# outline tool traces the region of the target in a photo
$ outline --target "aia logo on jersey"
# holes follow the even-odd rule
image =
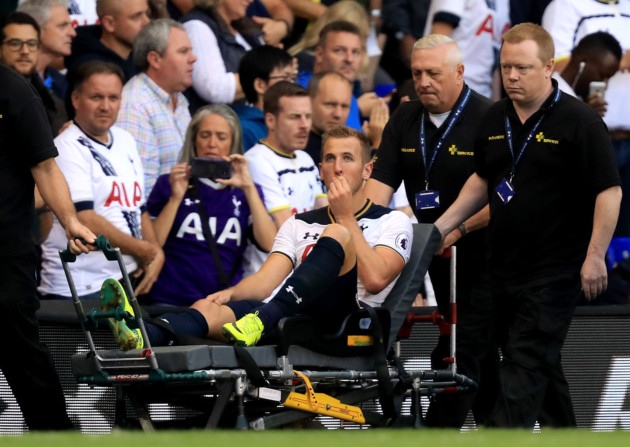
[[[477,36],[481,35],[483,33],[487,33],[491,34],[494,39],[494,18],[492,14],[488,14],[485,19],[477,30],[475,34]]]
[[[317,244],[313,243],[309,245],[304,249],[304,250],[301,257],[301,262],[304,262],[307,257],[315,246]]]
[[[139,184],[137,181],[133,183],[133,190],[128,190],[129,187],[125,183],[114,180],[108,197],[104,205],[106,207],[116,204],[121,207],[128,207],[126,208],[138,207],[142,198],[142,192]]]
[[[510,27],[510,23],[506,23],[503,27],[503,29],[498,32],[497,36],[495,30],[495,23],[494,25],[495,18],[493,14],[488,14],[485,19],[479,27],[475,33],[475,36],[479,36],[483,34],[483,33],[487,33],[491,35],[493,40],[499,42],[501,37]]]

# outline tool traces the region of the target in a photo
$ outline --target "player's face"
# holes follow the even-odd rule
[[[317,46],[315,53],[316,63],[321,67],[321,71],[332,71],[341,74],[347,79],[352,82],[356,81],[363,54],[363,47],[359,36],[348,32],[329,32],[323,47]]]
[[[115,122],[119,113],[122,88],[122,83],[119,77],[114,74],[94,74],[82,84],[79,89],[75,90],[72,94],[72,104],[76,111],[75,119],[81,128],[89,135],[102,141],[108,141],[108,131]]]
[[[550,80],[554,66],[553,58],[543,63],[538,56],[538,45],[532,40],[525,40],[519,43],[504,43],[501,49],[500,58],[500,65],[504,89],[511,100],[518,104],[528,104],[539,99],[541,95],[547,95],[551,84]]]
[[[287,154],[293,153],[295,150],[304,149],[307,143],[312,120],[311,101],[308,96],[301,96],[297,97],[284,97],[280,98],[279,103],[280,109],[277,116],[267,113],[265,117],[268,130],[268,135],[267,140],[271,146]]]
[[[444,113],[451,110],[457,101],[463,85],[464,68],[462,64],[454,65],[447,56],[452,49],[451,45],[447,44],[431,49],[417,49],[412,52],[411,61],[411,68],[415,91],[425,108],[431,113]]]
[[[195,149],[197,157],[214,158],[219,158],[229,155],[232,144],[232,130],[226,119],[221,115],[211,114],[204,117],[199,126],[199,129],[195,138]]]
[[[319,133],[323,133],[338,125],[343,125],[346,121],[349,113],[352,93],[350,84],[342,79],[331,76],[326,76],[320,82],[317,93],[312,101],[312,121],[313,129]]]
[[[71,53],[71,42],[76,33],[73,27],[67,8],[60,5],[52,5],[50,11],[50,17],[48,21],[41,29],[41,36],[42,50],[48,53],[58,56],[69,56]]]
[[[125,0],[119,2],[119,9],[115,16],[111,16],[111,30],[114,36],[121,42],[131,48],[135,38],[142,28],[149,23],[149,10],[147,0]]]
[[[372,168],[372,162],[366,163],[362,157],[361,143],[356,137],[348,137],[346,138],[331,138],[327,139],[322,151],[322,160],[320,164],[320,176],[327,187],[336,177],[345,177],[353,194],[357,192],[362,188],[363,184],[370,176]]]
[[[5,64],[24,76],[30,77],[35,70],[39,52],[39,41],[36,30],[33,26],[26,24],[9,24],[4,29],[5,38],[0,49],[0,60]],[[10,47],[9,43],[14,44],[22,43],[21,48],[17,51]],[[35,44],[35,49],[31,48]]]
[[[192,81],[193,65],[197,59],[192,50],[192,46],[188,37],[185,31],[177,28],[171,28],[168,44],[164,56],[158,56],[155,67],[162,87],[169,93],[174,93],[181,92],[192,85]]]

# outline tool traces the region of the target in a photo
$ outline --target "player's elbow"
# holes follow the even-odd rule
[[[374,295],[378,294],[388,286],[391,281],[391,278],[381,277],[376,277],[374,276],[363,282],[365,289],[369,294]]]

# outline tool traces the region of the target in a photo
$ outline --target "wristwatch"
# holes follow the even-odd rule
[[[462,222],[458,227],[459,231],[461,232],[461,236],[464,237],[467,233],[467,229],[465,223],[466,222]]]

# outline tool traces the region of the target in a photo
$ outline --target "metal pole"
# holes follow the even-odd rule
[[[451,324],[450,347],[450,356],[453,360],[450,367],[453,373],[456,373],[457,369],[456,352],[456,342],[457,308],[456,302],[457,288],[456,272],[457,268],[457,246],[451,246],[450,275],[450,316]]]

